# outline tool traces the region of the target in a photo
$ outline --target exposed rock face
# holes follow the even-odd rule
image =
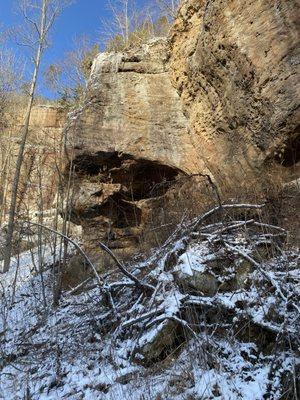
[[[189,171],[199,170],[200,164],[189,138],[188,125],[182,111],[180,99],[169,79],[167,70],[168,42],[164,39],[159,39],[144,46],[138,51],[121,54],[100,54],[96,59],[93,66],[85,105],[73,117],[67,129],[70,145],[75,148],[75,153],[71,154],[76,172],[74,201],[72,207],[72,217],[75,222],[83,225],[86,239],[94,245],[100,239],[108,241],[113,248],[131,249],[136,247],[144,225],[150,217],[150,210],[159,209],[162,199],[177,178]]]
[[[86,104],[75,118],[69,129],[73,134],[76,151],[76,157],[81,154],[95,154],[99,151],[104,152],[116,152],[129,154],[134,158],[151,160],[181,169],[192,170],[199,168],[199,163],[195,165],[196,155],[188,136],[187,121],[183,114],[180,99],[176,91],[171,84],[167,70],[168,44],[164,38],[152,42],[138,50],[121,54],[101,54],[95,59],[92,69]]]
[[[223,200],[237,198],[248,200],[265,196],[264,189],[274,180],[288,179],[299,157],[299,149],[297,71],[297,19],[298,2],[255,2],[187,0],[183,3],[169,40],[158,39],[138,49],[119,54],[100,54],[94,62],[84,106],[73,115],[66,130],[69,142],[69,158],[73,163],[76,173],[74,198],[71,210],[72,220],[83,225],[85,237],[92,247],[100,239],[106,240],[113,248],[134,249],[149,219],[158,218],[159,213],[174,194],[173,188],[188,174],[209,174],[211,181],[216,183]],[[207,206],[204,194],[196,197],[194,184],[190,180],[188,198],[198,198],[201,207]],[[215,198],[210,197],[210,202],[215,204]],[[176,200],[169,204],[173,208]]]
[[[40,105],[33,107],[30,120],[30,125],[31,129],[44,129],[51,128],[53,132],[55,129],[60,131],[63,127],[66,121],[66,111],[62,108],[58,106],[44,105],[46,106]],[[21,121],[18,123],[22,123]]]
[[[33,106],[30,122],[30,129],[27,144],[25,151],[19,193],[19,199],[18,210],[23,209],[24,204],[31,209],[37,210],[41,201],[41,193],[44,210],[51,207],[57,190],[57,172],[56,165],[59,164],[59,151],[61,151],[61,140],[63,128],[66,120],[66,112],[60,107],[48,106]],[[0,203],[4,202],[8,206],[10,198],[10,187],[12,180],[8,178],[13,176],[15,167],[15,163],[18,152],[19,140],[23,122],[24,108],[14,110],[9,120],[9,125],[3,134],[0,139],[1,148],[0,159],[0,164],[6,173],[2,175],[3,182],[1,182],[0,195]],[[8,185],[4,184],[7,177]],[[5,206],[3,209],[5,214],[6,209]]]
[[[266,170],[264,166],[266,160],[274,158],[287,168],[299,160],[299,83],[298,74],[299,52],[298,48],[299,34],[298,28],[299,2],[272,1],[254,2],[249,0],[224,2],[220,0],[213,1],[185,0],[174,26],[171,41],[171,64],[170,73],[174,84],[180,93],[190,125],[192,139],[197,152],[220,186],[231,188],[239,183],[246,187],[245,182],[256,175],[261,179]]]
[[[55,224],[58,229],[62,228],[64,222],[61,217],[55,218],[56,210],[49,210],[52,206],[57,192],[58,182],[58,168],[62,161],[62,133],[66,118],[66,113],[61,107],[48,106],[34,106],[31,115],[28,139],[24,155],[17,201],[17,216],[25,215],[25,219],[31,218],[37,222],[49,225]],[[5,242],[7,215],[11,199],[11,187],[15,169],[15,163],[17,158],[24,117],[24,107],[16,107],[7,118],[8,124],[4,132],[1,132],[0,143],[0,165],[1,169],[0,184],[0,260],[2,259]],[[25,251],[39,242],[38,229],[30,230],[22,225],[21,220],[17,220],[14,231],[13,244],[13,251]],[[77,234],[79,227],[72,225],[70,232]]]

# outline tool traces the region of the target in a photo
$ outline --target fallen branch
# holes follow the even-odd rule
[[[99,244],[100,248],[110,255],[110,256],[115,262],[121,272],[132,281],[139,287],[145,291],[148,292],[154,292],[155,288],[151,285],[144,283],[141,281],[127,270],[112,251],[104,244],[100,242]]]
[[[287,234],[287,231],[283,228],[273,225],[264,223],[256,222],[255,220],[254,225],[267,228],[279,231],[285,234]]]
[[[211,233],[211,235],[217,235],[231,230],[234,229],[246,226],[254,223],[254,220],[252,218],[251,220],[243,221],[239,221],[235,223],[224,227],[216,230]]]
[[[224,205],[215,207],[199,217],[192,223],[191,229],[197,229],[199,225],[211,216],[218,211],[226,209],[260,209],[264,207],[264,204],[260,205],[250,204],[226,204]]]
[[[259,270],[260,273],[264,276],[266,280],[268,280],[275,289],[276,291],[285,302],[287,301],[287,297],[283,294],[282,290],[278,284],[276,283],[272,277],[268,275],[268,274],[261,266],[258,262],[257,262],[250,256],[241,250],[236,247],[232,246],[225,242],[225,244],[226,248],[230,250],[231,252],[235,252],[239,254],[241,256],[248,261]]]
[[[110,287],[113,291],[113,289],[118,289],[120,287],[130,287],[135,286],[135,283],[128,281],[118,281],[120,282],[116,282],[110,283]]]
[[[170,244],[172,240],[175,240],[186,235],[191,236],[200,225],[206,220],[214,214],[219,211],[223,211],[227,209],[260,209],[264,207],[264,204],[259,205],[255,204],[226,204],[222,205],[219,205],[208,211],[200,216],[195,218],[192,222],[183,228],[177,228],[173,234],[166,241],[160,250],[164,249]],[[214,226],[219,225],[223,225],[220,223],[212,224],[205,227],[203,229]],[[180,226],[184,223],[183,219],[179,225]]]
[[[155,310],[141,315],[137,317],[124,322],[121,326],[123,328],[127,328],[137,323],[161,314],[165,312],[165,310],[164,308],[160,308],[162,309]]]
[[[94,265],[89,258],[82,248],[72,239],[69,237],[59,232],[54,229],[38,223],[29,221],[25,221],[26,224],[34,226],[40,227],[59,236],[65,240],[71,243],[79,252],[83,257],[89,266],[92,270],[100,286],[101,284],[101,287],[104,283],[100,278],[100,277]]]
[[[71,295],[75,293],[82,288],[91,281],[92,277],[88,278],[79,284],[75,287],[70,290],[70,291],[65,294],[70,295]]]
[[[100,291],[106,295],[110,304],[110,306],[116,315],[117,315],[117,311],[111,294],[111,290],[110,286],[103,281],[100,277],[94,265],[82,248],[75,241],[69,237],[59,232],[54,229],[41,224],[29,221],[24,221],[29,225],[40,227],[61,237],[65,240],[71,243],[79,252],[83,257],[87,263],[88,265],[92,270],[97,280]]]

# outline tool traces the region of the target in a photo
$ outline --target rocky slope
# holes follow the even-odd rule
[[[72,221],[83,226],[86,243],[92,249],[100,238],[126,255],[132,253],[143,240],[144,232],[156,232],[146,237],[153,243],[166,234],[159,227],[180,220],[185,209],[192,209],[195,213],[204,209],[210,203],[231,198],[247,200],[251,199],[272,200],[271,208],[283,208],[280,202],[283,182],[299,177],[299,146],[298,113],[299,95],[297,76],[297,49],[298,33],[297,18],[298,2],[230,2],[185,0],[180,10],[169,39],[157,39],[139,48],[116,54],[100,54],[94,62],[85,103],[72,117],[66,129],[69,143],[69,159],[75,169],[75,191],[71,211]],[[294,221],[283,212],[282,219],[288,225]],[[299,202],[295,200],[292,207],[296,213]],[[278,220],[278,211],[271,216]]]
[[[52,307],[54,275],[51,268],[53,244],[23,254],[13,262],[10,272],[3,276],[0,292],[0,399],[20,400],[26,398],[34,400],[76,399],[199,400],[225,399],[230,400],[296,399],[299,392],[299,255],[294,251],[284,249],[285,231],[277,226],[266,226],[254,218],[235,222],[229,215],[232,205],[224,207],[222,212],[216,208],[189,223],[185,221],[173,236],[148,258],[122,265],[123,271],[115,265],[114,273],[101,275],[99,279],[91,279],[76,289],[66,288],[57,307]],[[236,209],[247,211],[250,206],[240,205]],[[260,206],[251,206],[255,210],[260,210]]]

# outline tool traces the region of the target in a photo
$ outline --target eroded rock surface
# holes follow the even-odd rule
[[[180,99],[169,78],[167,61],[169,48],[166,39],[159,39],[143,46],[138,50],[114,54],[101,54],[94,60],[86,101],[82,109],[76,114],[68,130],[76,148],[76,157],[82,154],[95,154],[99,151],[104,152],[116,152],[128,154],[135,158],[157,161],[163,164],[191,171],[200,167],[188,133],[188,122],[183,114]]]
[[[170,73],[174,84],[179,92],[190,124],[192,140],[197,152],[220,186],[231,189],[238,184],[247,188],[249,181],[258,176],[260,185],[267,170],[265,165],[267,161],[272,159],[286,167],[290,167],[299,161],[299,45],[299,2],[272,1],[254,2],[250,0],[225,2],[221,0],[211,1],[185,0],[174,26],[171,41],[171,64]],[[271,173],[276,174],[274,167]]]
[[[156,219],[159,226],[167,223],[158,217],[161,210],[167,210],[166,202],[174,208],[176,203],[173,187],[180,193],[178,182],[189,174],[200,174],[209,176],[196,194],[194,181],[190,181],[182,214],[188,202],[198,201],[199,210],[203,210],[208,204],[216,204],[216,199],[224,201],[264,201],[277,193],[283,182],[298,178],[299,151],[298,106],[299,102],[297,72],[298,64],[298,33],[297,18],[299,2],[256,2],[184,0],[169,39],[157,39],[138,49],[116,54],[101,54],[94,60],[85,105],[71,117],[67,128],[69,159],[76,168],[75,190],[71,211],[72,220],[83,226],[85,239],[93,247],[100,240],[105,240],[115,249],[136,249],[147,221]],[[206,184],[218,186],[219,195],[208,198],[204,195]]]
[[[165,39],[158,39],[136,51],[119,54],[101,54],[94,60],[86,101],[82,109],[75,113],[67,129],[70,148],[75,148],[74,154],[70,150],[70,157],[73,161],[76,175],[74,200],[72,206],[72,220],[83,225],[86,240],[93,248],[100,239],[108,242],[113,249],[135,249],[144,226],[151,217],[151,211],[162,206],[162,200],[177,179],[189,172],[201,168],[189,139],[188,124],[183,114],[179,96],[171,84],[167,70],[168,44]]]
[[[122,255],[130,254],[138,247],[143,230],[154,210],[163,205],[164,198],[168,195],[170,190],[180,176],[184,176],[181,170],[157,162],[144,159],[134,159],[132,155],[115,152],[105,152],[99,151],[92,155],[78,155],[74,160],[76,175],[74,190],[75,194],[71,210],[71,218],[73,222],[83,226],[86,243],[92,248],[96,247],[100,240],[110,244],[110,248],[123,250]]]
[[[25,151],[20,181],[18,201],[18,211],[38,210],[42,201],[44,210],[51,208],[55,196],[57,191],[57,167],[60,163],[61,141],[63,128],[66,121],[66,111],[60,107],[48,105],[38,105],[33,107],[30,120],[29,134]],[[24,106],[17,106],[16,106],[7,117],[8,123],[6,129],[1,133],[0,142],[1,149],[0,156],[0,164],[3,172],[0,183],[0,204],[4,206],[1,211],[3,217],[7,212],[10,199],[10,192],[20,140],[24,118],[25,111]]]

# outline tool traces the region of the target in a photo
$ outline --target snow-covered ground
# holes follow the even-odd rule
[[[251,400],[296,398],[295,382],[299,371],[297,349],[299,345],[299,303],[300,291],[299,258],[296,252],[279,249],[263,260],[256,257],[258,268],[247,259],[254,260],[256,244],[263,239],[265,244],[268,239],[263,235],[249,237],[249,232],[232,231],[225,239],[208,231],[202,236],[191,238],[183,237],[156,252],[147,260],[127,267],[141,282],[147,282],[155,288],[153,292],[148,293],[117,272],[106,281],[113,299],[114,309],[107,299],[107,293],[91,281],[79,295],[65,291],[57,308],[52,306],[53,279],[52,270],[46,267],[42,274],[32,264],[38,264],[38,253],[33,258],[30,252],[22,254],[19,263],[15,259],[9,272],[1,275],[0,294],[0,400],[39,399],[112,399],[144,399],[192,400],[200,399]],[[208,274],[216,281],[219,289],[214,294],[206,294],[188,286],[195,273]],[[47,247],[43,251],[44,264],[51,262],[51,251]],[[247,270],[240,277],[237,286],[237,273],[242,267]],[[164,342],[170,344],[163,352],[160,347]],[[187,291],[178,282],[187,282]],[[170,254],[175,255],[174,262],[170,264]]]

